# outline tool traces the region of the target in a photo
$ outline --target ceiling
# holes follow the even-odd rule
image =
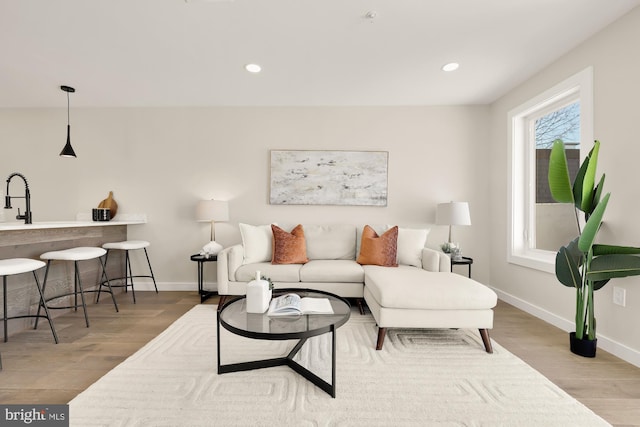
[[[59,89],[62,84],[77,88],[71,96],[71,107],[183,106],[284,106],[449,105],[490,103],[639,4],[638,0],[119,0],[0,0],[0,107],[66,107],[66,94]],[[243,67],[248,63],[259,63],[264,71],[251,75]],[[452,61],[461,63],[457,72],[442,72],[441,66]],[[372,11],[375,18],[365,16]]]

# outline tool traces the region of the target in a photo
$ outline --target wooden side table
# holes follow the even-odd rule
[[[190,257],[191,261],[194,261],[198,263],[198,291],[201,299],[201,303],[203,302],[213,295],[217,295],[217,291],[212,291],[204,290],[203,286],[204,280],[204,263],[209,262],[217,262],[217,255],[210,255],[208,258],[203,255],[195,254]]]
[[[468,267],[468,277],[471,278],[471,266],[473,263],[473,259],[470,257],[465,257],[463,256],[461,260],[457,260],[451,259],[451,272],[453,272],[453,266],[456,265],[467,265]]]

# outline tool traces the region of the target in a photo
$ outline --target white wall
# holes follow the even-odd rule
[[[216,239],[227,246],[240,240],[237,223],[348,223],[398,224],[406,226],[430,226],[432,230],[428,244],[435,247],[446,240],[447,227],[433,225],[436,203],[453,200],[469,202],[473,226],[453,228],[454,239],[460,242],[464,253],[475,258],[473,277],[487,283],[489,278],[488,153],[488,106],[466,107],[260,108],[154,108],[132,109],[71,109],[72,144],[79,158],[67,159],[57,156],[66,139],[66,108],[41,110],[24,109],[0,110],[0,139],[2,146],[0,178],[16,170],[25,174],[30,183],[34,221],[70,220],[80,211],[88,212],[112,191],[122,213],[147,213],[149,224],[129,227],[129,237],[148,240],[157,278],[164,289],[195,289],[196,269],[188,256],[198,251],[209,238],[209,224],[194,222],[195,203],[204,197],[230,200],[230,223],[217,223]],[[388,207],[304,206],[269,206],[269,153],[271,149],[354,150],[381,150],[389,152]],[[11,195],[22,192],[20,182],[12,182]],[[15,214],[15,209],[4,216],[10,221]],[[209,271],[207,280],[212,281],[214,275]]]
[[[559,284],[553,275],[506,263],[507,222],[508,139],[507,130],[507,112],[588,66],[594,66],[594,136],[602,142],[598,167],[599,174],[606,173],[605,190],[612,194],[599,240],[604,243],[640,246],[640,229],[636,212],[640,209],[640,189],[636,175],[640,149],[638,137],[638,103],[640,99],[640,58],[636,45],[640,38],[640,8],[637,8],[493,104],[491,110],[491,222],[491,282],[505,298],[569,330],[573,328],[574,304],[574,291]],[[640,277],[616,279],[596,293],[596,313],[600,346],[613,351],[640,366],[640,328],[635,327],[640,321]],[[623,308],[612,304],[612,293],[614,285],[626,289],[627,306]],[[591,145],[590,140],[582,143]]]

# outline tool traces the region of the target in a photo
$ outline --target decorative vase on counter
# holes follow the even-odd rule
[[[247,313],[264,313],[268,308],[272,296],[272,292],[269,288],[269,281],[260,279],[260,274],[259,270],[256,274],[256,279],[249,282],[246,288],[246,309]]]
[[[98,206],[98,209],[106,209],[110,210],[110,216],[106,221],[112,219],[116,216],[118,208],[118,204],[117,203],[113,198],[113,191],[110,191],[108,197],[100,202]]]

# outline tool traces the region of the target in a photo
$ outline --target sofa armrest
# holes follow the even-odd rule
[[[217,286],[219,295],[230,295],[229,286],[229,281],[235,281],[235,272],[242,264],[244,256],[243,246],[239,244],[224,249],[219,252],[217,256]]]
[[[442,252],[433,249],[427,248],[423,248],[422,253],[422,268],[428,271],[437,272],[451,272],[451,261],[449,256]]]

